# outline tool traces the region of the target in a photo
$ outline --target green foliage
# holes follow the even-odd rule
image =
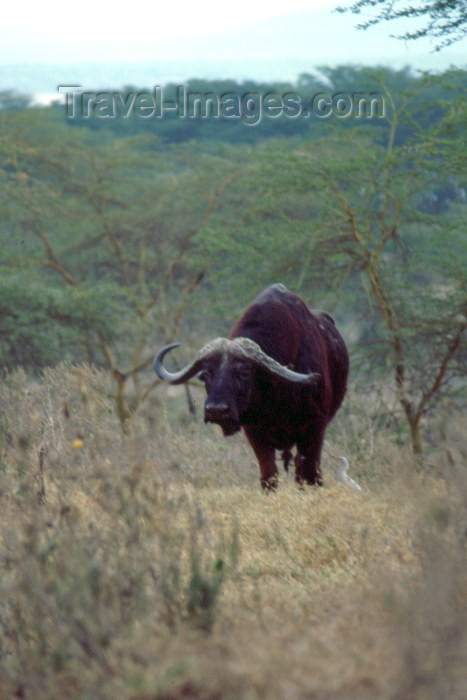
[[[0,144],[4,187],[0,196],[0,208],[3,213],[2,241],[5,253],[4,262],[28,288],[32,267],[37,269],[34,278],[55,289],[61,284],[70,288],[56,293],[54,312],[48,311],[49,316],[65,323],[66,317],[78,329],[86,325],[78,314],[88,315],[87,326],[99,330],[91,358],[96,359],[97,345],[108,341],[110,324],[114,326],[113,336],[132,330],[139,343],[132,360],[136,365],[142,362],[147,333],[169,336],[180,308],[202,272],[204,261],[189,256],[194,238],[215,205],[222,182],[225,159],[221,156],[201,159],[174,150],[170,161],[164,153],[147,155],[145,138],[104,143],[89,133],[69,129],[52,121],[41,135],[40,146],[36,142],[38,126],[45,126],[44,113],[23,112],[14,122],[4,118]],[[116,328],[113,299],[120,299],[119,320]],[[80,308],[71,313],[74,298]],[[178,198],[175,217],[172,203]],[[45,306],[48,291],[40,305]],[[28,305],[25,299],[20,312]],[[59,298],[63,308],[57,306]]]
[[[229,539],[226,543],[223,535],[217,543],[215,550],[210,552],[207,535],[209,535],[208,524],[202,511],[198,506],[189,518],[189,532],[184,536],[179,532],[167,533],[162,541],[162,555],[160,559],[160,583],[165,607],[164,618],[169,627],[173,629],[186,622],[199,629],[210,631],[215,621],[219,596],[226,576],[232,576],[238,563],[239,545],[237,528],[233,528]],[[183,554],[188,549],[188,561],[183,561]]]
[[[383,118],[339,118],[333,114],[324,119],[312,114],[312,99],[319,94],[334,95],[341,92],[349,95],[375,93],[384,95],[388,89],[402,98],[419,93],[423,85],[426,98],[419,106],[416,117],[418,125],[433,124],[439,117],[439,100],[465,87],[465,71],[449,71],[437,80],[414,75],[408,68],[393,70],[381,66],[374,69],[349,65],[340,65],[335,67],[320,66],[316,74],[302,73],[296,82],[284,83],[241,82],[221,80],[188,80],[184,86],[188,95],[211,95],[215,98],[231,94],[241,101],[249,94],[256,100],[253,112],[259,115],[260,96],[271,94],[283,96],[290,94],[296,95],[308,117],[292,116],[287,112],[271,118],[254,119],[254,126],[246,124],[246,119],[218,116],[208,118],[198,115],[181,116],[175,112],[166,112],[163,117],[140,118],[134,110],[124,118],[102,119],[90,109],[87,116],[77,115],[68,120],[62,110],[61,115],[69,126],[97,131],[106,138],[111,134],[121,138],[143,133],[150,137],[150,149],[156,151],[171,144],[187,144],[195,139],[208,149],[212,144],[229,142],[239,145],[253,145],[272,138],[299,139],[313,142],[334,132],[371,131],[377,140],[387,139],[388,125]],[[178,86],[170,84],[163,87],[164,103],[178,104]],[[417,124],[408,122],[399,130],[398,139],[406,139],[417,129]],[[128,98],[128,94],[142,92],[137,86],[125,88],[122,99]],[[109,91],[96,89],[96,94]],[[390,112],[390,105],[386,103],[386,112]],[[432,85],[429,91],[427,81]]]
[[[343,12],[350,11],[355,14],[359,14],[366,8],[377,8],[378,14],[360,23],[357,27],[362,30],[383,22],[401,19],[422,18],[425,24],[413,31],[408,31],[397,38],[405,40],[414,40],[429,37],[439,40],[436,49],[441,49],[463,39],[467,33],[467,10],[464,0],[425,0],[419,3],[412,4],[396,5],[390,0],[358,0],[347,7],[338,7],[336,11]]]
[[[28,96],[16,93],[12,90],[0,90],[0,110],[4,111],[9,110],[16,110],[23,109],[29,106],[31,102],[30,98]]]
[[[4,275],[0,280],[0,353],[3,369],[11,369],[20,365],[36,369],[52,365],[64,360],[77,361],[84,356],[98,361],[95,350],[98,332],[108,342],[113,341],[119,330],[119,291],[108,284],[95,287],[45,286],[38,275],[30,271],[29,278],[18,272]]]

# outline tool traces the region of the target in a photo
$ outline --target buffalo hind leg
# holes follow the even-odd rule
[[[289,469],[289,465],[292,460],[294,459],[292,453],[290,449],[283,449],[281,453],[281,457],[283,461],[284,469],[288,474]]]
[[[259,435],[252,429],[245,426],[244,431],[253,449],[259,463],[260,469],[260,481],[262,489],[273,490],[277,488],[278,480],[278,472],[275,460],[275,450],[273,447],[266,445]]]

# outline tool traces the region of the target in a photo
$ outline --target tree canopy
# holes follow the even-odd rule
[[[467,311],[463,281],[465,274],[465,222],[467,215],[466,72],[454,70],[438,77],[415,78],[405,71],[379,70],[367,77],[384,95],[388,109],[376,127],[363,129],[357,118],[323,123],[307,121],[294,132],[273,134],[274,119],[255,129],[243,125],[249,140],[232,142],[233,131],[211,128],[208,120],[193,122],[198,139],[185,140],[183,120],[170,119],[155,128],[136,118],[131,124],[86,119],[73,128],[57,108],[28,108],[20,104],[0,110],[0,246],[0,361],[5,371],[20,365],[35,371],[64,359],[74,362],[86,361],[109,368],[115,381],[116,407],[122,426],[158,383],[150,369],[156,347],[178,339],[190,349],[215,335],[227,335],[236,316],[263,286],[280,280],[315,306],[333,313],[350,344],[354,379],[387,378],[392,387],[391,411],[407,423],[415,452],[421,451],[423,424],[442,399],[458,403],[460,375],[465,371],[464,335]],[[322,70],[329,84],[364,87],[368,72],[353,67]],[[316,80],[305,74],[294,88],[312,92]]]
[[[345,12],[349,11],[355,14],[361,14],[363,10],[370,9],[376,10],[377,14],[356,25],[360,29],[365,29],[384,22],[407,18],[412,19],[421,18],[425,23],[415,30],[406,32],[396,37],[405,40],[414,40],[426,37],[437,39],[436,50],[439,50],[463,39],[467,34],[467,0],[418,0],[414,2],[405,0],[401,3],[396,3],[392,0],[358,0],[349,6],[336,8],[338,12]]]

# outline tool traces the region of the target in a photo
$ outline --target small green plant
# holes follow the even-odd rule
[[[158,561],[159,577],[153,572],[153,577],[162,591],[165,609],[164,619],[173,630],[181,623],[187,622],[197,628],[210,631],[215,621],[217,607],[220,592],[227,575],[235,573],[239,554],[239,543],[237,526],[233,527],[227,543],[222,535],[212,547],[208,522],[202,510],[197,506],[193,515],[190,519],[188,538],[179,532],[171,535],[165,542],[162,554]]]

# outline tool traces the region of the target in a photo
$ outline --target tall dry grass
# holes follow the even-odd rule
[[[8,377],[1,387],[0,430],[1,513],[0,698],[130,698],[137,700],[188,698],[399,699],[464,698],[467,694],[465,674],[467,587],[465,564],[467,480],[460,464],[465,452],[458,418],[442,424],[445,437],[422,465],[413,465],[409,452],[391,441],[389,431],[373,420],[367,399],[351,394],[329,435],[332,450],[348,455],[363,494],[342,487],[325,467],[325,488],[298,490],[285,474],[278,493],[266,495],[259,490],[257,463],[240,435],[226,440],[212,427],[187,419],[182,398],[159,397],[134,420],[129,435],[122,437],[112,411],[111,388],[107,375],[91,368],[63,365],[32,381],[20,371]]]

